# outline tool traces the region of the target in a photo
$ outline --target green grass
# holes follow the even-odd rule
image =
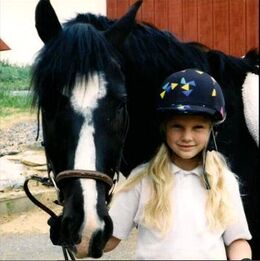
[[[1,88],[2,90],[2,88],[10,90],[28,90],[30,83],[30,70],[31,70],[30,66],[22,66],[10,65],[10,64],[6,62],[0,61],[0,70]]]
[[[29,111],[31,106],[31,95],[13,95],[13,91],[22,91],[29,90],[30,86],[30,70],[31,70],[30,66],[22,66],[10,65],[9,63],[0,61],[0,117],[4,117],[17,112],[19,113]]]

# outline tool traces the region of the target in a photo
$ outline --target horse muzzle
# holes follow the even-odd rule
[[[66,245],[74,252],[77,258],[89,257],[93,257],[97,258],[102,256],[105,245],[112,234],[113,226],[112,221],[107,212],[107,206],[109,195],[106,191],[106,195],[102,195],[102,206],[103,210],[97,211],[92,203],[86,205],[85,213],[83,214],[84,220],[77,222],[74,218],[78,216],[77,210],[73,211],[73,204],[71,200],[67,201],[66,198],[63,203],[64,209],[64,215],[62,220],[61,235],[66,231],[72,231],[64,239],[68,243]],[[58,186],[62,181],[75,178],[84,179],[91,179],[102,182],[111,190],[114,184],[112,179],[107,175],[97,171],[81,170],[75,169],[77,170],[68,170],[60,172],[55,179]],[[77,223],[82,223],[81,228],[75,225]]]
[[[79,244],[75,245],[74,251],[77,258],[89,257],[98,258],[102,256],[103,254],[103,250],[108,240],[112,235],[113,228],[113,224],[111,219],[108,215],[104,217],[104,228],[102,229],[98,229],[91,234],[83,232],[82,236],[81,241]]]

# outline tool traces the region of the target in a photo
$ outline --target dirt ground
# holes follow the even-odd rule
[[[20,234],[24,233],[31,234],[38,233],[36,234],[43,233],[48,233],[49,229],[49,226],[47,225],[47,221],[49,217],[50,216],[43,211],[39,209],[34,209],[30,211],[25,213],[13,214],[10,216],[4,215],[6,216],[1,216],[0,225],[0,234],[9,234],[13,233],[16,234]],[[55,210],[55,213],[59,214],[59,211],[58,206]]]
[[[32,232],[40,233],[44,233],[48,232],[49,228],[47,224],[48,214],[41,210],[36,208],[28,212],[9,215],[0,215],[0,234],[7,233],[34,233]],[[35,112],[29,112],[25,113],[21,113],[6,117],[0,119],[1,130],[4,131],[8,129],[13,127],[15,124],[26,121],[30,122],[36,119],[36,115]],[[22,192],[22,188],[4,191],[1,197],[7,197],[11,198],[16,196]],[[35,192],[37,188],[41,189],[41,187],[36,184],[31,184]],[[57,206],[55,210],[58,211],[59,207]]]
[[[0,215],[0,234],[7,233],[7,234],[12,233],[48,233],[49,229],[48,224],[47,226],[47,221],[49,217],[45,212],[37,208],[36,208],[28,212],[16,214],[6,215]],[[35,121],[36,117],[36,112],[27,112],[25,113],[21,113],[10,116],[5,117],[0,119],[1,130],[3,131],[7,129],[12,128],[15,124],[23,122],[31,122]],[[1,193],[0,198],[11,198],[15,197],[23,192],[23,188],[13,189],[7,190]],[[42,190],[42,186],[40,186],[34,182],[31,182],[30,185],[35,193],[38,190]],[[52,204],[52,208],[54,207],[54,212],[58,214],[61,211],[59,206],[54,206]]]
[[[16,124],[21,122],[30,121],[32,121],[31,122],[36,120],[37,115],[35,111],[30,111],[32,112],[15,113],[12,115],[1,118],[0,117],[0,122],[1,130],[6,130],[4,129],[10,128]]]

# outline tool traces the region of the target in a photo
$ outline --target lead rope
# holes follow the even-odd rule
[[[37,115],[37,126],[36,139],[34,140],[38,141],[39,136],[40,132],[40,106],[38,106]]]
[[[57,219],[58,217],[54,212],[39,201],[32,195],[29,189],[28,184],[30,180],[33,180],[39,182],[44,185],[47,186],[54,186],[50,178],[44,178],[34,175],[32,175],[25,180],[23,187],[26,194],[29,199],[37,206],[51,216],[52,218]],[[69,258],[70,256],[71,260],[76,260],[71,250],[64,246],[62,246],[61,245],[64,257],[64,258],[66,261],[70,260]]]
[[[47,213],[56,220],[58,218],[56,214],[36,199],[30,192],[28,186],[29,181],[31,180],[35,180],[43,184],[44,186],[46,182],[47,182],[55,188],[57,195],[57,199],[54,203],[61,205],[60,198],[60,191],[58,188],[54,179],[54,175],[50,167],[48,162],[48,174],[49,178],[43,178],[36,176],[32,176],[25,181],[24,186],[24,190],[29,199],[36,205]],[[64,257],[65,260],[68,261],[69,260],[68,253],[71,259],[72,260],[76,260],[73,254],[69,249],[64,246],[61,246]],[[40,106],[38,106],[37,115],[37,125],[36,142],[39,138],[40,130]],[[42,141],[42,146],[44,146],[44,144]]]

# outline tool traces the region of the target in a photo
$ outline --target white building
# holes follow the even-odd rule
[[[0,0],[0,39],[1,37],[12,50],[6,51],[2,51],[0,54],[0,60],[3,60],[13,64],[26,65],[32,63],[36,54],[43,45],[43,44],[39,37],[35,28],[35,8],[39,0]],[[91,13],[106,15],[106,0],[50,0],[61,23],[73,17],[78,13],[93,12]]]

